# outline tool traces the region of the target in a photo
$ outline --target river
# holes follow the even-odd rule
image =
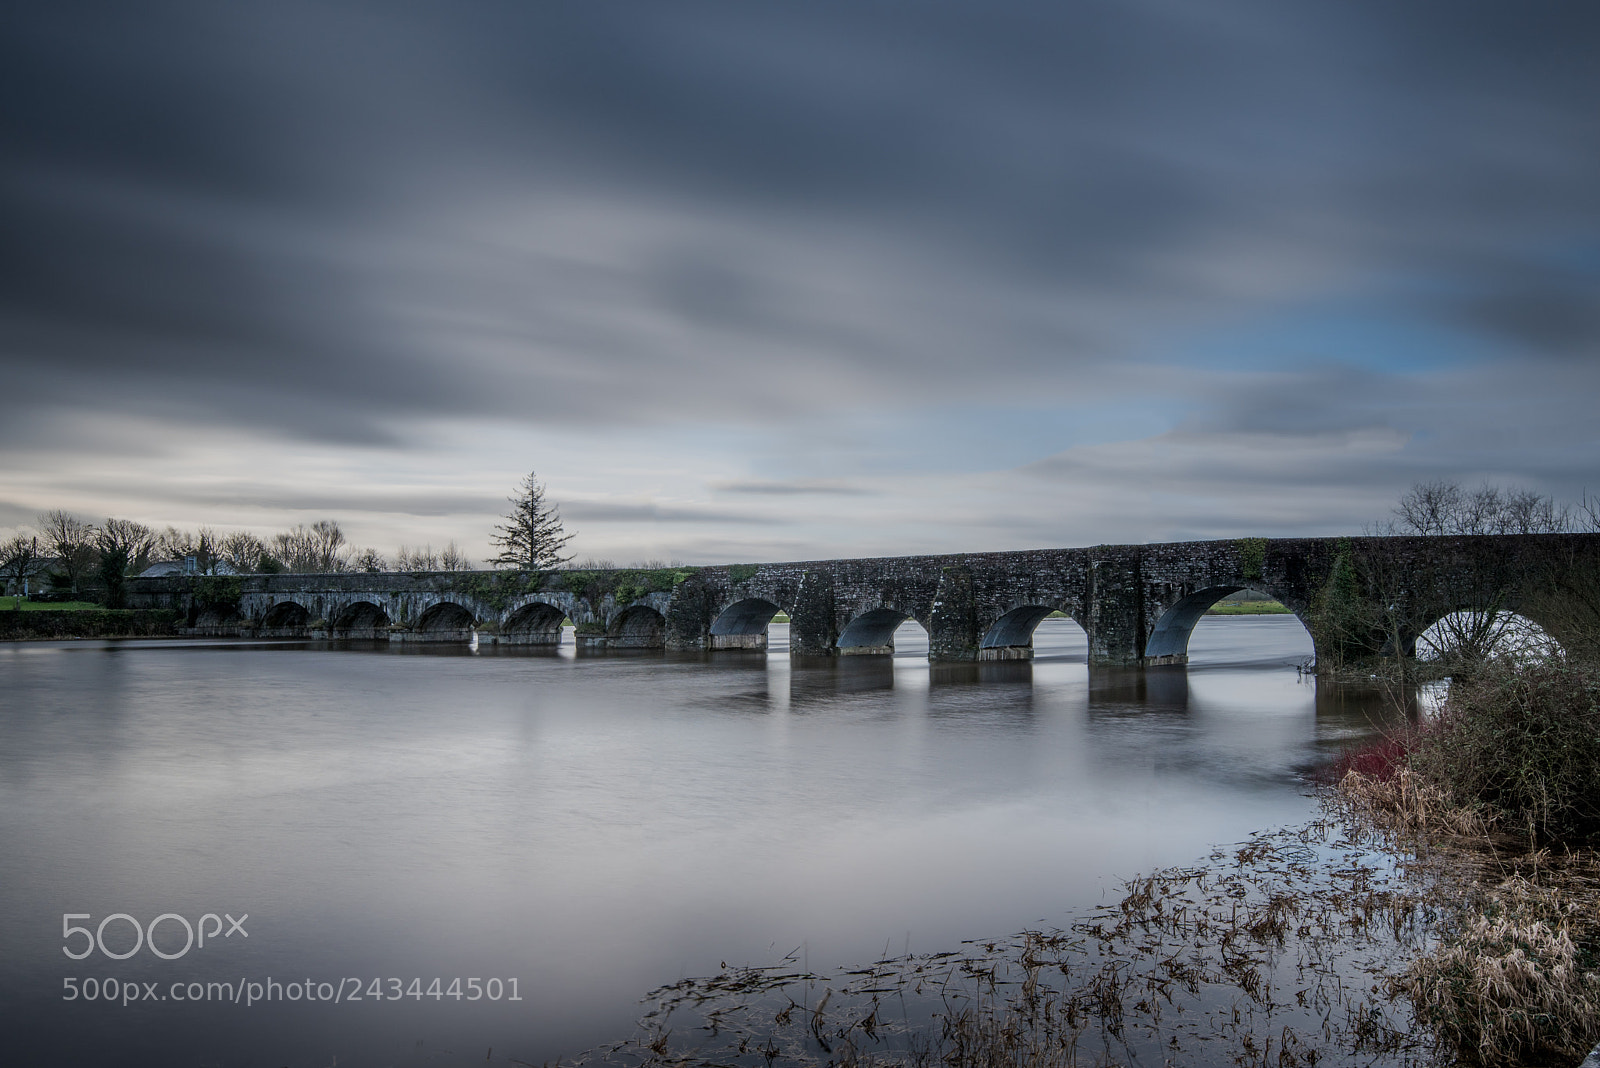
[[[583,655],[570,644],[548,651],[230,642],[13,643],[0,648],[0,1002],[9,1056],[21,1064],[308,1065],[538,1063],[628,1035],[648,989],[728,963],[769,964],[793,950],[811,968],[830,968],[1012,932],[1102,901],[1129,876],[1309,815],[1303,774],[1385,714],[1380,703],[1299,676],[1311,642],[1293,616],[1209,617],[1194,630],[1189,669],[1089,677],[1082,631],[1063,618],[1040,624],[1034,662],[930,667],[920,628],[902,627],[895,657],[792,665],[786,653]],[[773,649],[786,649],[785,627],[773,625]]]

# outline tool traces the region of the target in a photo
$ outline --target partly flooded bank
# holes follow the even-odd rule
[[[1467,1064],[1495,1068],[1577,1064],[1600,1037],[1600,858],[1594,851],[1532,851],[1498,834],[1398,834],[1370,808],[1358,787],[1319,789],[1323,815],[1297,827],[1259,834],[1186,866],[1161,869],[1125,882],[1111,900],[1050,925],[929,954],[886,955],[855,967],[818,972],[805,967],[800,947],[778,960],[680,980],[652,992],[634,1035],[571,1059],[570,1064],[1058,1066],[1146,1064],[1384,1066]]]
[[[1393,997],[1386,985],[1426,945],[1439,898],[1435,875],[1402,863],[1337,818],[1329,816],[1215,851],[1195,864],[1158,870],[1123,884],[1107,902],[1049,926],[925,955],[897,955],[826,973],[807,970],[796,951],[768,966],[736,968],[658,989],[632,1040],[595,1050],[573,1063],[649,1064],[1136,1064],[1409,1064],[1428,1057],[1429,1038],[1416,1030],[1408,1002]]]

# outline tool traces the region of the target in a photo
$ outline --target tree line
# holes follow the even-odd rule
[[[1549,496],[1527,488],[1505,487],[1486,483],[1470,489],[1455,481],[1438,480],[1417,483],[1401,497],[1391,517],[1376,526],[1374,533],[1431,536],[1600,532],[1600,498],[1589,497],[1587,491],[1577,503],[1561,504]]]
[[[392,561],[374,548],[354,548],[335,519],[295,526],[264,539],[246,530],[222,534],[204,526],[193,532],[169,526],[159,532],[132,520],[112,518],[97,526],[60,509],[40,514],[36,533],[19,533],[0,545],[0,578],[17,587],[42,574],[47,584],[46,595],[65,599],[92,596],[112,606],[121,604],[124,580],[158,562],[194,560],[194,571],[203,574],[301,573],[410,571],[423,572],[471,570],[474,566],[452,539],[442,548],[401,546]],[[1537,491],[1486,484],[1471,490],[1452,480],[1417,483],[1402,496],[1390,517],[1368,529],[1384,535],[1447,535],[1600,532],[1600,499],[1585,495],[1575,504],[1562,504]],[[572,560],[563,550],[572,538],[543,485],[531,471],[508,499],[510,508],[489,538],[499,552],[487,562],[492,566],[533,572],[564,567]]]
[[[336,520],[327,519],[289,529],[264,538],[245,530],[223,534],[204,526],[193,532],[169,526],[159,531],[129,519],[108,518],[99,526],[60,509],[39,514],[34,532],[18,533],[0,545],[0,581],[20,589],[43,579],[45,598],[68,600],[90,597],[113,607],[122,606],[125,578],[138,575],[155,563],[193,561],[196,574],[310,573],[410,571],[414,572],[463,571],[474,567],[453,539],[436,551],[430,543],[415,547],[402,545],[392,560],[374,548],[354,548]],[[545,486],[530,471],[510,498],[506,522],[496,526],[490,540],[500,551],[489,564],[534,571],[560,567],[571,560],[561,551],[573,535],[564,531],[557,506],[549,500]]]

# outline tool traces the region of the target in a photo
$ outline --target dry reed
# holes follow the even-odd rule
[[[1495,810],[1460,804],[1453,793],[1401,764],[1386,779],[1349,772],[1330,799],[1347,821],[1364,827],[1435,874],[1435,890],[1427,900],[1437,914],[1424,947],[1403,973],[1390,979],[1387,990],[1411,1001],[1418,1023],[1428,1030],[1438,1054],[1461,1064],[1498,1068],[1527,1064],[1576,1064],[1600,1038],[1600,867],[1593,852],[1533,849],[1528,836],[1509,833]]]
[[[1565,889],[1514,877],[1486,895],[1488,900],[1458,913],[1436,950],[1417,959],[1392,985],[1413,1000],[1419,1020],[1432,1028],[1442,1048],[1453,1053],[1464,1063],[1494,1067],[1545,1063],[1576,1064],[1600,1038],[1600,982],[1593,942],[1597,921],[1592,902],[1585,904]]]

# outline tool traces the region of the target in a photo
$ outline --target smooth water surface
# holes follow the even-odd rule
[[[784,653],[577,655],[571,645],[543,653],[259,643],[19,643],[0,648],[0,1000],[11,1054],[28,1063],[264,1065],[537,1063],[631,1034],[639,997],[657,985],[731,964],[769,964],[794,949],[813,968],[831,968],[1056,921],[1116,891],[1122,879],[1309,814],[1302,776],[1338,743],[1365,733],[1380,706],[1297,675],[1311,643],[1293,616],[1209,617],[1194,632],[1191,668],[1089,677],[1082,631],[1063,618],[1040,624],[1035,662],[930,667],[921,630],[902,627],[895,656],[792,665]],[[63,923],[94,928],[115,912],[147,924],[159,915],[243,917],[243,930],[166,961],[145,946],[125,959],[67,959],[86,936],[63,937]],[[302,998],[255,1003],[173,1001],[174,984],[227,982],[242,990],[271,978]],[[88,978],[136,983],[134,1003],[63,999]],[[122,954],[135,945],[131,923],[117,918],[102,930],[106,950]],[[178,919],[157,925],[154,948],[175,955],[186,940]],[[340,1002],[304,1000],[306,980],[339,989]]]

